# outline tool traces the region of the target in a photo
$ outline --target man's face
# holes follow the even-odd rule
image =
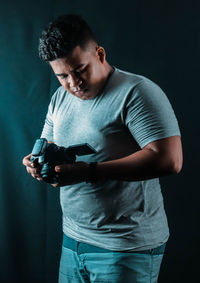
[[[55,74],[63,87],[70,93],[82,99],[89,99],[95,97],[99,93],[103,86],[106,80],[105,63],[105,50],[101,47],[92,46],[84,50],[79,46],[75,47],[70,56],[49,62]]]

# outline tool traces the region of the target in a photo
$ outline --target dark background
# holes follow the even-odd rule
[[[106,48],[108,62],[119,68],[146,76],[156,82],[166,93],[176,113],[182,134],[184,157],[184,165],[181,173],[177,175],[161,178],[166,209],[171,233],[160,274],[159,283],[198,282],[199,272],[199,263],[196,258],[200,251],[199,246],[200,233],[199,224],[199,189],[198,185],[199,167],[199,142],[200,132],[198,123],[199,93],[200,6],[198,1],[130,1],[126,0],[120,1],[55,1],[51,0],[39,1],[0,1],[0,158],[0,283],[20,282],[35,283],[57,283],[57,277],[61,243],[61,212],[59,202],[59,190],[47,185],[39,183],[28,175],[22,163],[22,158],[31,151],[35,139],[40,136],[49,101],[58,84],[47,64],[40,62],[37,52],[38,38],[42,30],[50,20],[63,13],[80,13],[92,27],[99,40],[99,44]]]

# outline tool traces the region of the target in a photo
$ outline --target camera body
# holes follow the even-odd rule
[[[42,178],[45,182],[50,183],[52,184],[57,183],[57,174],[55,171],[55,166],[60,164],[69,163],[74,163],[76,160],[76,155],[86,155],[91,154],[96,152],[90,145],[86,143],[72,146],[66,148],[61,146],[57,146],[56,144],[52,143],[48,143],[48,141],[44,138],[39,138],[41,139],[37,139],[33,147],[30,160],[31,162],[42,165],[41,171],[40,174]]]

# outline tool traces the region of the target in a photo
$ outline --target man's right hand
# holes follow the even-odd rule
[[[41,181],[42,179],[40,173],[42,166],[38,164],[36,164],[30,161],[31,154],[28,155],[24,157],[22,162],[25,167],[26,165],[26,169],[28,173],[32,175],[32,177],[38,179],[36,180]]]

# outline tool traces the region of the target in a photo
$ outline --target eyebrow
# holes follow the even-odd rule
[[[86,64],[79,64],[78,66],[74,68],[75,69],[71,71],[74,72],[81,67],[85,65]],[[64,76],[68,74],[65,73],[55,73],[56,76]]]

